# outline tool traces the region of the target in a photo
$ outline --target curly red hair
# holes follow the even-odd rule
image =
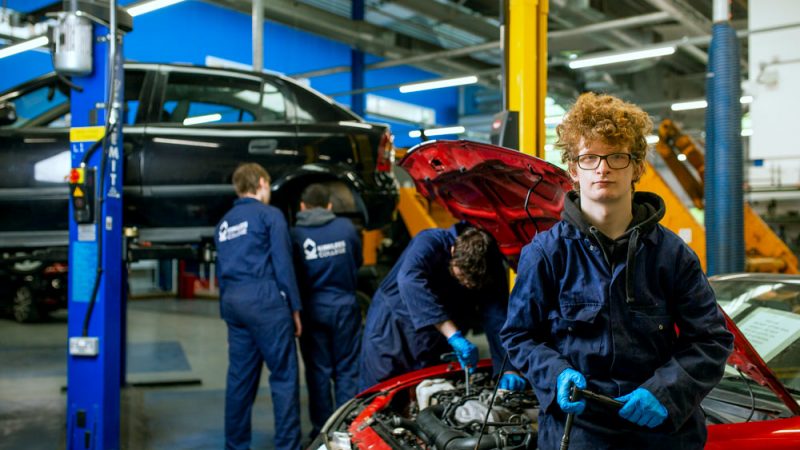
[[[558,138],[555,145],[561,149],[562,162],[572,163],[579,154],[581,143],[601,141],[606,144],[620,147],[620,150],[628,148],[635,159],[635,164],[643,165],[648,148],[646,137],[652,130],[653,124],[647,113],[637,106],[610,95],[590,93],[580,95],[571,110],[567,112],[562,123],[557,126],[556,130]]]

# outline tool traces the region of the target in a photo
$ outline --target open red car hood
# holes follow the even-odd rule
[[[543,160],[512,150],[492,145],[461,140],[457,141],[429,141],[412,148],[399,163],[414,179],[418,192],[429,200],[438,202],[454,216],[490,233],[496,240],[503,253],[515,267],[522,247],[528,243],[537,232],[546,230],[559,220],[565,196],[572,186],[568,174],[562,169]],[[528,201],[527,214],[525,208],[526,197]]]
[[[572,189],[571,179],[565,171],[541,159],[512,150],[488,144],[460,140],[456,141],[429,141],[412,148],[399,163],[413,178],[418,192],[430,201],[437,201],[454,216],[490,233],[498,243],[502,252],[515,268],[522,247],[528,243],[537,232],[546,230],[559,221],[566,193]],[[728,361],[761,385],[769,387],[795,414],[800,415],[800,407],[785,387],[777,378],[730,318],[725,314],[728,329],[735,335],[734,350]],[[527,214],[524,207],[528,197]]]

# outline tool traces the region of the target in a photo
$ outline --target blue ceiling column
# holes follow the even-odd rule
[[[125,272],[123,268],[122,223],[122,179],[123,175],[121,107],[124,89],[122,39],[117,30],[117,18],[126,31],[130,30],[132,18],[122,9],[98,8],[97,4],[77,2],[79,10],[84,7],[93,8],[90,14],[103,22],[89,25],[88,40],[82,42],[92,50],[91,65],[84,74],[72,74],[70,146],[71,153],[69,225],[69,301],[68,332],[69,340],[67,388],[67,449],[120,449],[120,385],[123,377],[121,363],[124,338],[123,323]],[[54,59],[59,70],[59,59],[57,51]]]
[[[351,89],[355,92],[364,88],[365,70],[365,56],[364,52],[354,47],[351,51]],[[351,110],[360,116],[365,116],[366,109],[365,100],[365,95],[362,91],[361,93],[355,93],[351,95]],[[364,0],[353,0],[351,8],[351,19],[355,21],[363,21],[364,17],[365,5]]]

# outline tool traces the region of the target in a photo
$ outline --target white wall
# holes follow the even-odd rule
[[[764,167],[750,167],[748,178],[755,187],[764,187],[773,184],[800,186],[800,26],[783,30],[750,34],[749,39],[749,79],[744,90],[755,97],[750,107],[753,134],[750,138],[750,159],[764,159]],[[759,0],[748,2],[750,31],[784,25],[800,23],[800,0]]]

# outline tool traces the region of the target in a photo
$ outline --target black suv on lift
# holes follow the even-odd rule
[[[211,241],[215,224],[230,207],[235,195],[231,185],[232,172],[240,162],[258,162],[268,169],[272,178],[273,204],[285,211],[291,222],[303,188],[313,182],[326,183],[334,192],[334,210],[366,228],[374,230],[390,222],[397,194],[390,163],[391,137],[387,126],[367,122],[318,93],[281,75],[183,65],[130,63],[125,65],[124,146],[124,225],[138,227],[141,240],[156,243],[194,243]],[[68,234],[68,192],[66,180],[70,165],[68,130],[70,125],[69,88],[51,73],[0,94],[0,254],[8,261],[37,250],[66,246]]]

